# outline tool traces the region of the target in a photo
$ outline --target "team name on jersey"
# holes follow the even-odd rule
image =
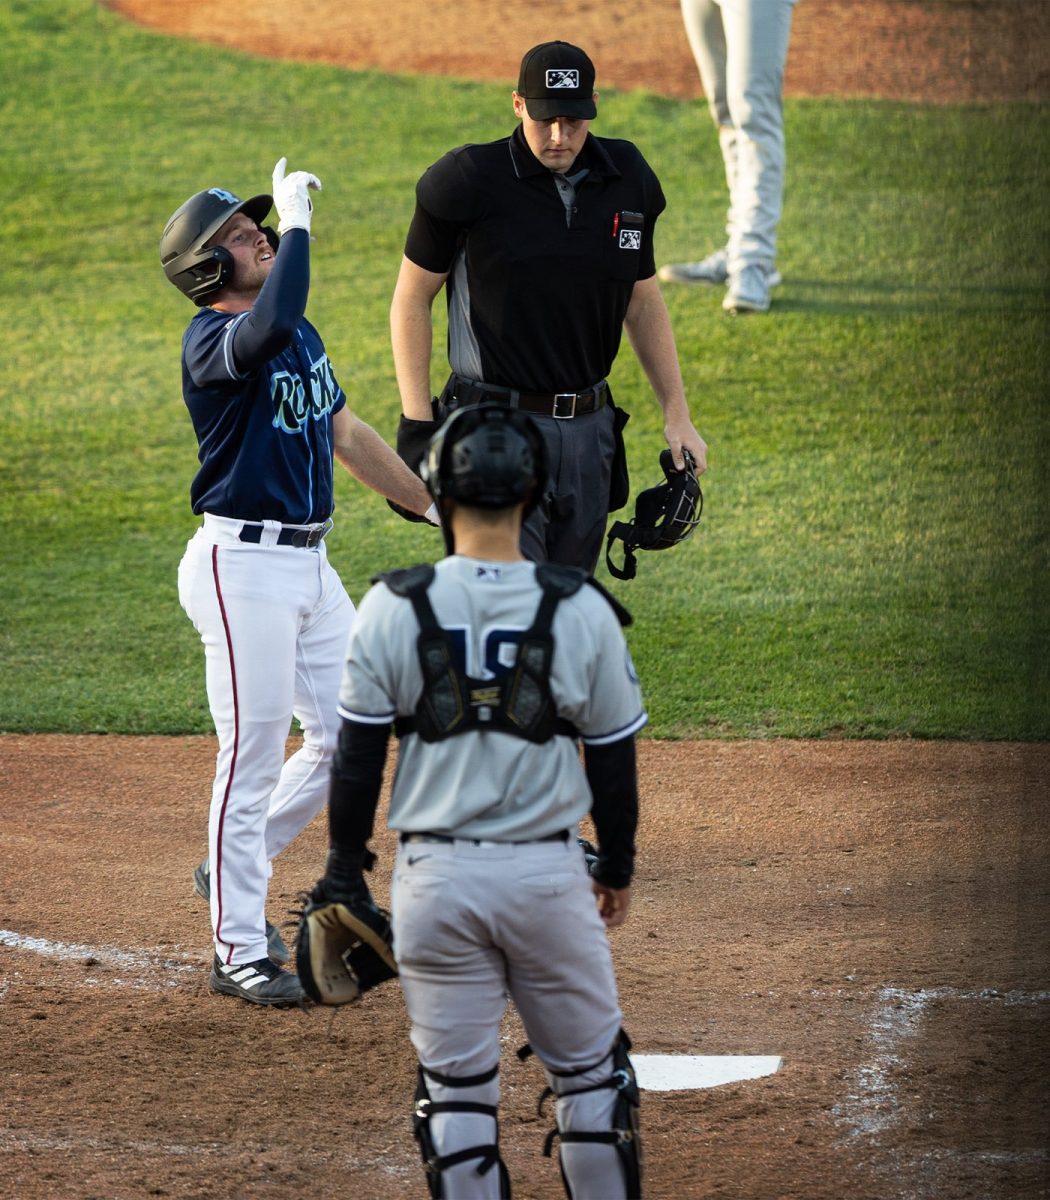
[[[274,372],[269,380],[274,413],[273,426],[293,435],[301,432],[308,418],[318,420],[331,412],[337,398],[337,386],[331,365],[326,352],[310,364],[308,379],[305,384],[300,373],[283,370]]]

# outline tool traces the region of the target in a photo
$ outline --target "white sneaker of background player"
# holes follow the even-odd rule
[[[724,284],[728,277],[727,253],[725,247],[715,251],[702,260],[695,262],[668,263],[658,269],[658,277],[662,282],[699,283],[714,285]]]
[[[668,263],[658,269],[658,277],[661,281],[691,284],[724,285],[729,280],[728,257],[727,248],[723,247],[713,252],[701,261],[692,262]],[[768,288],[777,287],[783,280],[775,267],[768,270]]]
[[[770,292],[774,276],[779,284],[779,276],[775,271],[771,272],[761,265],[748,265],[730,274],[727,287],[727,292],[722,304],[724,310],[735,313],[768,311],[770,306]]]

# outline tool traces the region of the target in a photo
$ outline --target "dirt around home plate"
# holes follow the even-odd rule
[[[768,1077],[701,1090],[643,1093],[648,1196],[665,1198],[993,1200],[1046,1197],[1050,841],[1045,819],[1050,746],[892,742],[647,742],[639,747],[643,811],[632,916],[612,937],[626,1024],[640,1054],[779,1055],[784,1067]],[[0,838],[0,1011],[5,1044],[0,1095],[0,1196],[28,1200],[50,1197],[360,1197],[377,1200],[427,1195],[409,1127],[415,1068],[400,991],[389,983],[347,1011],[266,1011],[208,992],[209,932],[206,908],[193,894],[192,870],[203,855],[214,742],[208,737],[162,738],[0,736],[5,802]],[[512,1054],[525,1038],[515,1016],[504,1029],[503,1144],[519,1200],[552,1200],[563,1195],[555,1166],[540,1156],[548,1119],[536,1116],[540,1071]],[[269,917],[277,922],[323,870],[327,831],[322,817],[275,864]],[[377,897],[386,899],[393,844],[385,830],[378,839]]]
[[[1050,1057],[1050,840],[1045,819],[1050,748],[1041,744],[778,742],[642,742],[639,871],[629,925],[611,934],[626,1022],[639,1054],[774,1055],[784,1059],[778,1074],[704,1090],[643,1093],[649,1197],[804,1200],[1032,1200],[1050,1195],[1045,1069]],[[36,1200],[53,1197],[403,1198],[427,1194],[409,1124],[415,1070],[399,990],[391,983],[347,1011],[264,1011],[209,992],[207,909],[193,894],[191,872],[204,853],[213,738],[0,736],[5,821],[0,829],[0,1006],[4,1051],[0,1080],[0,1197]],[[152,27],[279,57],[512,81],[522,48],[555,35],[587,45],[599,63],[599,85],[698,96],[674,0],[633,7],[615,2],[516,8],[483,0],[225,1],[218,29],[213,3],[113,0],[111,6]],[[878,95],[932,101],[1046,99],[1049,8],[1042,0],[997,3],[804,0],[797,6],[787,80],[789,95]],[[502,1140],[519,1199],[561,1198],[557,1169],[539,1154],[549,1120],[535,1115],[540,1072],[512,1055],[524,1036],[513,1014],[505,1021]],[[278,922],[323,868],[326,832],[321,818],[276,862],[269,916]],[[384,900],[393,845],[382,833],[375,889]]]

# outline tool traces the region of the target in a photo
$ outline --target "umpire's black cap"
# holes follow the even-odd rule
[[[592,61],[582,49],[564,41],[553,41],[540,44],[527,51],[521,62],[517,91],[524,101],[529,117],[535,120],[546,120],[559,117],[593,120],[597,111],[594,99],[595,70]]]

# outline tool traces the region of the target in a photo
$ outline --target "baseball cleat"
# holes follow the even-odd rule
[[[730,275],[726,249],[719,249],[698,262],[686,262],[665,264],[658,269],[658,277],[661,281],[690,284],[723,285],[730,281]],[[767,286],[771,289],[782,284],[782,275],[774,268],[765,268]]]
[[[664,282],[716,285],[724,284],[728,277],[727,251],[723,248],[717,250],[698,262],[682,262],[665,264],[658,269],[658,278]]]
[[[267,920],[265,924],[267,940],[267,950],[269,958],[275,963],[282,965],[287,964],[290,960],[290,953],[277,928]],[[194,889],[197,895],[210,904],[210,872],[209,861],[207,857],[194,871]]]
[[[304,997],[297,976],[283,970],[268,958],[242,964],[223,964],[216,954],[209,978],[209,985],[212,991],[235,996],[254,1004],[277,1007],[287,1007],[299,1005]]]
[[[726,295],[722,303],[723,310],[734,313],[767,312],[770,306],[770,289],[780,283],[780,276],[776,271],[770,272],[760,265],[748,265],[730,276]]]

